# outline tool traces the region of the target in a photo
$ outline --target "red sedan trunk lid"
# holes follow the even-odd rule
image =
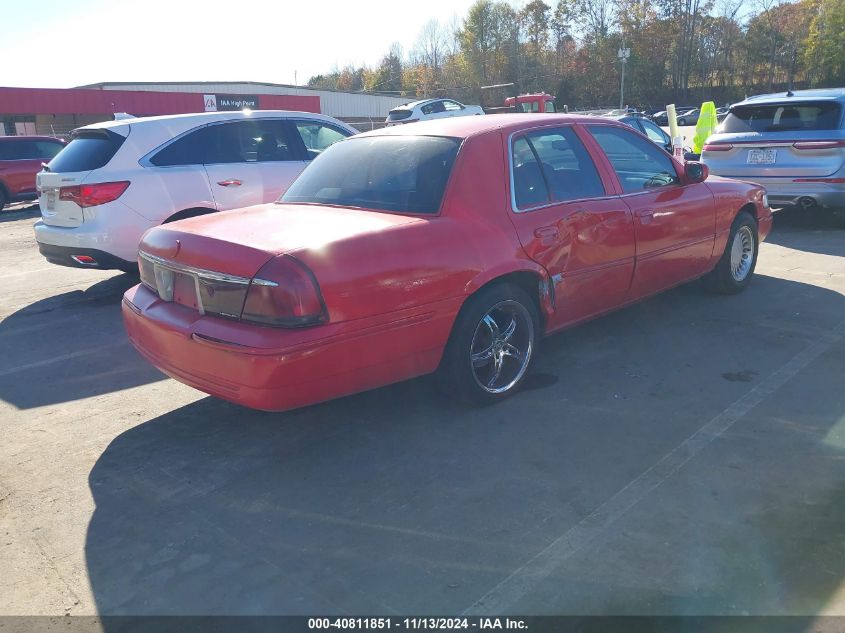
[[[250,278],[273,256],[307,248],[322,248],[330,243],[349,239],[359,235],[385,230],[397,225],[421,221],[415,217],[370,211],[314,205],[273,203],[196,217],[156,227],[145,234],[139,247],[142,251],[180,264]]]

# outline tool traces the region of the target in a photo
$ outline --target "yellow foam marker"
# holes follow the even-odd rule
[[[693,142],[693,152],[700,155],[707,139],[713,132],[718,124],[715,104],[712,100],[702,104],[699,118],[696,127],[696,132]]]
[[[670,129],[670,135],[673,140],[680,135],[678,129],[676,112],[674,104],[669,104],[666,109],[667,115],[668,124]]]

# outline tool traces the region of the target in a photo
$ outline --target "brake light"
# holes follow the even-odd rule
[[[327,314],[318,284],[313,274],[303,263],[289,255],[281,255],[274,258],[262,267],[251,281],[249,287],[241,316],[242,320],[284,327],[295,327],[311,325],[327,320]]]
[[[59,195],[59,200],[74,202],[83,208],[95,206],[111,202],[119,198],[126,190],[130,184],[129,180],[116,182],[89,184],[60,188]]]
[[[705,144],[703,147],[703,151],[727,151],[733,149],[733,145],[728,143],[720,144],[714,143],[709,144]]]
[[[829,141],[809,141],[795,142],[793,145],[794,148],[800,150],[807,150],[830,149],[841,147],[845,147],[845,141],[831,140]]]

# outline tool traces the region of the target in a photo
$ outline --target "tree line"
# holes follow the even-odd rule
[[[347,67],[309,78],[308,86],[329,89],[400,94],[409,98],[446,96],[470,103],[498,106],[508,94],[543,91],[555,94],[558,104],[583,109],[619,105],[621,63],[617,55],[620,48],[631,49],[625,70],[625,104],[656,108],[668,103],[733,102],[752,94],[813,87],[845,86],[845,0],[798,0],[792,3],[775,0],[559,0],[553,5],[541,0],[532,0],[518,7],[502,0],[477,0],[463,18],[446,23],[433,19],[423,26],[415,43],[406,51],[400,43],[393,44],[376,67]],[[514,82],[510,89],[482,90],[482,86]]]

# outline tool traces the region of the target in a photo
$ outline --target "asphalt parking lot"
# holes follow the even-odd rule
[[[445,401],[426,378],[284,414],[259,413],[215,400],[163,376],[137,355],[124,336],[119,307],[122,292],[136,282],[129,274],[56,268],[40,258],[31,233],[37,206],[0,213],[0,614],[449,614],[472,613],[663,614],[845,614],[845,228],[783,211],[760,255],[757,277],[746,293],[731,297],[712,296],[694,283],[546,340],[526,390],[498,407],[471,409]]]

